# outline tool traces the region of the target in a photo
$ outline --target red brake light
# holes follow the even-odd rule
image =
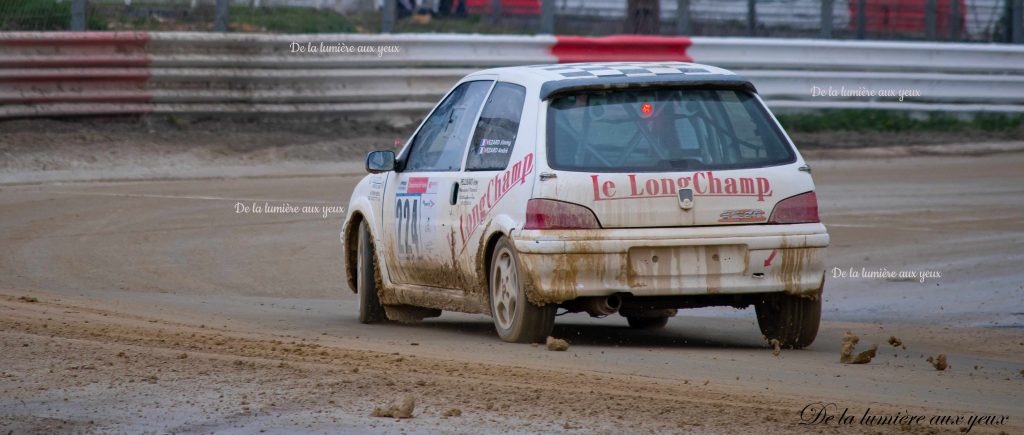
[[[767,223],[776,224],[813,223],[820,222],[818,211],[818,206],[815,192],[811,191],[788,198],[777,203]]]
[[[525,229],[600,229],[601,227],[593,211],[584,206],[566,202],[544,199],[530,199],[527,204]]]
[[[651,103],[646,102],[642,104],[640,109],[643,116],[649,116],[651,115],[653,111],[653,107]]]

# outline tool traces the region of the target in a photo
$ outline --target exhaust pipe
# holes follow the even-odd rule
[[[587,298],[583,304],[583,310],[585,311],[593,317],[604,317],[616,313],[622,305],[621,297],[617,294],[613,294],[605,297],[595,297]]]

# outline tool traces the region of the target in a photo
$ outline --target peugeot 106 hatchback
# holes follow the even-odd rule
[[[678,309],[712,306],[754,307],[762,334],[788,347],[799,348],[812,343],[819,327],[825,253],[830,238],[820,220],[810,168],[748,81],[721,68],[689,63],[629,62],[543,65],[491,69],[470,74],[457,83],[424,120],[400,152],[374,151],[367,156],[368,175],[355,187],[340,234],[349,286],[359,294],[360,321],[413,320],[440,315],[442,310],[489,314],[501,339],[513,342],[541,341],[551,332],[557,310],[601,316],[620,314],[635,328],[662,328]]]

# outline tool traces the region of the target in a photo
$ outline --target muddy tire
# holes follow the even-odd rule
[[[767,340],[778,339],[782,347],[800,349],[810,345],[816,337],[819,327],[822,305],[820,294],[816,297],[812,298],[783,294],[772,294],[764,296],[755,306],[759,326]]]
[[[496,244],[491,258],[488,285],[488,289],[490,308],[496,331],[501,339],[508,342],[527,343],[544,341],[553,329],[556,305],[537,306],[528,301],[521,279],[520,267],[517,254],[513,245],[508,238],[502,237]]]
[[[644,330],[651,330],[663,328],[668,324],[669,316],[646,317],[632,316],[626,316],[630,328]]]
[[[356,275],[357,291],[359,298],[359,321],[365,324],[381,322],[387,320],[383,307],[380,302],[375,276],[376,265],[374,261],[373,247],[369,231],[366,222],[362,221],[359,225],[358,236]]]

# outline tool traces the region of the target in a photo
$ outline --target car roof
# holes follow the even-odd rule
[[[550,98],[557,94],[592,89],[634,88],[639,87],[721,87],[743,89],[756,93],[754,86],[747,80],[731,71],[708,65],[684,62],[591,62],[533,65],[496,68],[481,71],[468,75],[467,80],[479,75],[497,75],[499,80],[511,79],[518,83],[540,86],[540,96],[542,100]]]

